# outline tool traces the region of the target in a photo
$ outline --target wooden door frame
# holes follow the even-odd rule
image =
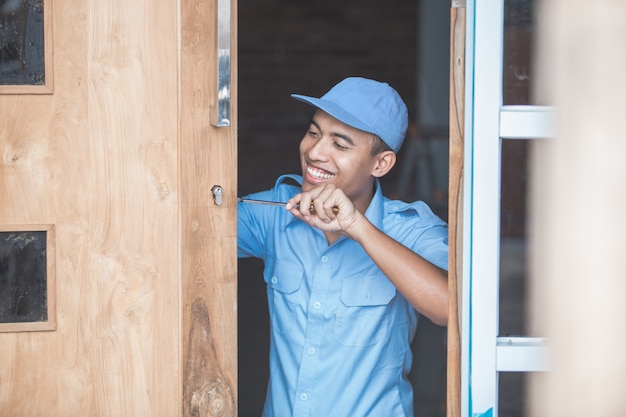
[[[465,72],[466,6],[465,0],[453,0],[451,5],[450,26],[450,104],[449,189],[449,296],[448,342],[447,363],[447,417],[461,417],[461,359],[462,335],[461,318],[462,301],[463,209],[464,117],[465,103]]]
[[[181,268],[182,347],[181,362],[182,378],[182,416],[209,415],[237,417],[237,262],[236,258],[237,132],[237,73],[237,1],[231,0],[231,126],[217,127],[212,125],[217,97],[217,1],[203,0],[186,0],[181,2],[180,32],[181,36],[180,78],[179,154],[180,170]],[[220,185],[224,190],[222,205],[216,205],[211,190],[214,185]]]

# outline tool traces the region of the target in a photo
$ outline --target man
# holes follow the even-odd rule
[[[239,257],[251,256],[263,259],[271,322],[270,355],[270,377],[264,410],[264,417],[307,416],[330,417],[372,417],[413,416],[411,387],[407,377],[412,361],[410,346],[421,314],[440,325],[446,325],[448,314],[447,285],[447,226],[422,202],[409,204],[384,198],[378,179],[392,168],[406,132],[408,119],[406,106],[396,91],[386,83],[362,78],[346,78],[319,99],[300,95],[291,96],[316,108],[311,123],[300,144],[302,176],[288,175],[280,177],[273,189],[251,195],[255,199],[287,202],[286,208],[239,203],[238,227]]]

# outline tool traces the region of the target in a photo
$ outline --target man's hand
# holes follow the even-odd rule
[[[343,192],[343,191],[332,184],[320,186],[299,194],[290,199],[287,203],[286,208],[296,217],[302,220],[311,226],[316,227],[323,231],[333,233],[341,233],[349,235],[349,231],[352,229],[362,216],[357,210],[354,204]]]

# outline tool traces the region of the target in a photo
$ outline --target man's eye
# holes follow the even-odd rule
[[[343,151],[348,149],[348,147],[344,146],[337,142],[335,142],[335,146],[338,150],[342,150]]]
[[[317,138],[318,136],[319,138],[319,133],[317,131],[309,130],[308,133],[309,136]]]

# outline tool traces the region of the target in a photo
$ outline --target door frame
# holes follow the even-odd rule
[[[463,178],[458,205],[463,213],[450,219],[461,223],[451,226],[456,232],[450,240],[460,242],[461,248],[452,255],[460,274],[451,277],[451,287],[459,297],[450,306],[460,318],[460,365],[451,360],[449,373],[460,372],[460,415],[464,417],[480,415],[498,415],[498,373],[506,371],[521,372],[544,371],[548,369],[546,340],[542,338],[520,337],[499,337],[498,332],[499,300],[500,202],[501,140],[550,138],[554,136],[554,108],[542,106],[504,106],[502,100],[503,48],[503,20],[504,0],[468,0],[466,5],[464,51],[464,109],[458,112],[463,118],[463,165],[460,171]],[[455,50],[453,42],[452,75],[455,70]],[[454,410],[448,417],[459,416],[458,411]],[[449,386],[449,390],[457,390],[456,386]]]

